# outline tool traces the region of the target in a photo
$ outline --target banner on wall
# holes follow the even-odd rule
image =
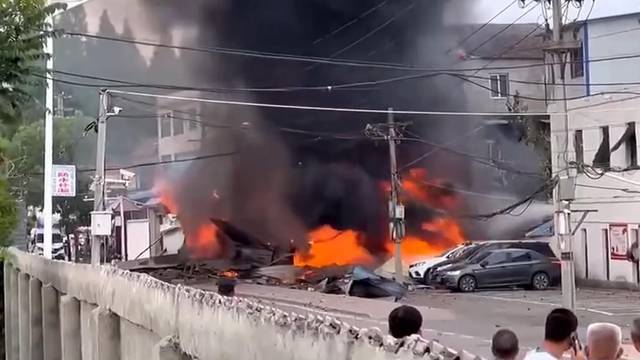
[[[611,259],[618,260],[628,260],[628,228],[626,224],[610,224],[610,255]]]

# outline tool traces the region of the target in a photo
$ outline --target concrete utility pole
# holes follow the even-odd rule
[[[45,116],[45,127],[44,177],[43,222],[43,256],[49,259],[52,259],[52,238],[53,216],[52,206],[53,184],[53,128],[54,106],[54,96],[52,72],[53,70],[53,40],[52,36],[48,36],[46,40],[44,52],[50,56],[46,61],[46,88],[45,105],[46,109]],[[47,18],[48,26],[53,27],[53,16],[52,15]]]
[[[395,250],[394,256],[395,270],[395,281],[403,283],[404,277],[401,253],[401,243],[404,236],[404,207],[400,204],[398,195],[399,185],[399,179],[397,166],[396,145],[397,140],[393,109],[389,107],[388,120],[388,137],[390,161],[391,193],[389,205],[390,225],[390,235],[394,242]]]
[[[563,28],[562,0],[553,0],[553,44],[550,50],[553,55],[553,61],[561,66],[559,73],[562,83],[562,92],[558,91],[559,87],[555,86],[554,97],[561,100],[564,119],[563,126],[564,140],[562,158],[558,163],[562,165],[566,176],[561,176],[555,196],[556,230],[556,239],[561,251],[562,288],[563,306],[568,309],[575,310],[576,297],[575,278],[575,269],[573,249],[573,239],[571,227],[571,202],[574,198],[575,175],[571,174],[569,167],[568,151],[569,141],[569,125],[566,86],[566,66],[569,47],[564,43],[562,34]]]
[[[94,211],[105,211],[105,188],[106,184],[105,177],[106,147],[106,139],[107,121],[110,98],[108,91],[103,89],[100,93],[99,115],[96,126],[98,134],[97,140],[96,161],[96,167],[94,179]],[[100,265],[100,253],[103,237],[98,235],[92,234],[91,253],[91,265]]]

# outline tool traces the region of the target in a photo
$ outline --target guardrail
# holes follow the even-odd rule
[[[7,358],[11,360],[26,359],[148,359],[151,353],[153,359],[218,359],[223,358],[246,359],[276,358],[281,359],[350,359],[354,360],[423,358],[449,360],[481,360],[477,356],[463,351],[458,352],[416,335],[399,341],[376,329],[360,329],[330,317],[306,316],[284,312],[255,300],[223,297],[215,293],[178,285],[165,283],[144,274],[134,273],[109,266],[93,267],[89,265],[49,260],[11,248],[4,269],[5,293],[5,319]]]

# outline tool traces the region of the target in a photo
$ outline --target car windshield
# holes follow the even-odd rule
[[[461,249],[461,251],[455,256],[457,257],[466,258],[471,256],[475,254],[476,250],[478,249],[478,245],[471,245]]]
[[[60,234],[52,234],[52,242],[55,243],[63,243],[62,238]],[[43,243],[43,234],[37,234],[36,237],[36,242],[39,243]]]
[[[486,258],[492,253],[490,252],[484,252],[477,254],[468,259],[467,262],[471,263],[476,264],[480,262]]]

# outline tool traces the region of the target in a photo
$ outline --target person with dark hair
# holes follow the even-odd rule
[[[218,294],[224,296],[231,297],[235,296],[235,289],[236,281],[233,279],[223,278],[218,281]]]
[[[581,360],[585,359],[584,355],[575,334],[578,327],[578,319],[572,311],[562,308],[551,310],[546,319],[545,326],[545,336],[542,346],[530,352],[525,356],[525,360],[552,360],[561,359],[566,351],[572,350],[574,359]]]
[[[389,315],[388,320],[389,333],[395,338],[400,339],[415,334],[420,334],[423,320],[420,312],[415,307],[404,305],[394,309]]]
[[[633,320],[631,331],[631,339],[633,343],[635,349],[639,352],[640,352],[640,318],[637,318]]]
[[[491,342],[491,350],[493,355],[496,360],[515,360],[519,352],[519,343],[518,339],[516,335],[513,331],[506,329],[499,329],[494,335]]]

